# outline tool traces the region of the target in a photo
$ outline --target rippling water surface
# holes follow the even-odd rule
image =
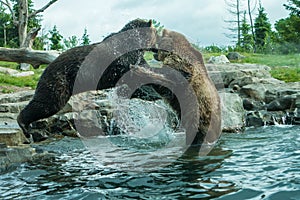
[[[300,198],[300,126],[276,126],[253,129],[249,129],[243,134],[223,134],[219,142],[209,155],[204,157],[195,156],[192,151],[180,157],[176,156],[176,146],[170,146],[165,151],[152,153],[140,151],[136,152],[131,150],[126,153],[120,154],[118,149],[109,146],[105,147],[100,145],[98,150],[105,152],[102,157],[96,156],[78,139],[66,138],[57,142],[38,146],[38,149],[51,152],[53,156],[48,156],[23,165],[14,170],[0,176],[0,199],[189,199],[274,199],[291,199],[295,200]],[[124,163],[137,163],[137,170],[124,170]],[[145,156],[145,163],[141,164],[143,156]],[[121,161],[117,162],[119,157]]]

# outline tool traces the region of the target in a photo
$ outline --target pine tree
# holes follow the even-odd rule
[[[82,43],[81,41],[81,45],[86,46],[84,45],[89,45],[91,41],[90,42],[89,35],[87,33],[87,28],[85,28],[84,31],[84,33],[81,39]]]
[[[280,52],[283,53],[291,53],[300,52],[300,4],[300,0],[289,0],[289,4],[284,4],[285,8],[290,11],[290,16],[286,18],[282,19],[281,19],[275,23],[275,28],[277,32],[277,41],[279,44]]]
[[[51,35],[49,39],[51,41],[50,48],[52,50],[62,50],[63,48],[62,44],[61,43],[61,39],[62,41],[63,37],[59,32],[57,29],[56,25],[55,25],[52,30],[49,31],[50,35]]]
[[[66,39],[64,39],[64,45],[66,49],[74,48],[74,47],[78,46],[79,42],[79,38],[78,40],[77,36],[76,36],[72,35],[74,36],[69,37]]]
[[[248,52],[253,50],[254,42],[252,34],[250,34],[251,28],[251,27],[247,22],[246,16],[246,12],[245,10],[241,26],[241,42],[240,46],[244,51],[248,51]]]
[[[272,32],[271,27],[271,25],[267,16],[267,14],[261,4],[260,5],[258,11],[258,15],[256,19],[255,20],[254,26],[255,30],[255,44],[257,48],[257,50],[262,51],[264,51],[271,39]]]
[[[288,0],[288,4],[284,4],[285,8],[290,11],[291,11],[291,15],[296,15],[300,17],[300,0]]]

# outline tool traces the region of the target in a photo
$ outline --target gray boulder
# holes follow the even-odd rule
[[[247,113],[246,118],[246,126],[249,127],[259,127],[264,126],[264,122],[262,118],[263,118],[260,113],[256,111],[257,112],[251,112]]]
[[[296,97],[291,95],[283,97],[282,97],[272,101],[268,104],[266,105],[266,109],[269,111],[282,111],[290,109],[295,109],[295,107]]]
[[[22,91],[10,94],[0,94],[0,104],[7,103],[13,103],[25,101],[29,101],[32,97],[34,94],[34,90],[29,90],[25,91]]]
[[[263,102],[259,102],[249,98],[244,98],[243,101],[243,106],[245,110],[250,111],[255,111],[260,110],[264,108],[264,104]]]
[[[269,72],[270,68],[264,65],[250,64],[231,63],[229,64],[206,64],[206,67],[210,76],[214,83],[219,83],[216,85],[221,85],[220,77],[225,88],[229,87],[231,85],[236,85],[236,83],[243,85],[248,84],[249,81],[254,82],[252,83],[260,82],[261,79],[268,79],[272,78]]]
[[[225,56],[230,60],[240,60],[245,58],[246,57],[237,52],[230,52]]]
[[[244,121],[245,111],[243,107],[243,102],[239,95],[238,94],[230,93],[225,93],[221,92],[220,95],[222,107],[222,128],[223,132],[238,132],[243,130],[245,126]]]
[[[267,84],[255,83],[257,84],[252,84],[246,85],[241,88],[240,93],[246,97],[249,98],[253,99],[257,101],[263,102],[265,101],[266,91],[267,91],[271,88],[276,86],[272,85],[273,84]]]
[[[0,73],[2,73],[6,74],[11,75],[19,73],[19,71],[13,69],[2,67],[0,65]]]
[[[225,55],[221,55],[219,56],[211,56],[208,61],[208,63],[217,64],[223,64],[230,63],[230,62]]]

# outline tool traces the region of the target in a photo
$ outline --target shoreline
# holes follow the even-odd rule
[[[250,64],[234,64],[206,64],[209,75],[217,87],[221,99],[222,111],[222,132],[232,132],[230,133],[243,132],[246,128],[276,125],[300,125],[300,82],[285,83],[285,82],[272,78],[269,72],[270,68],[264,65]],[[37,155],[34,148],[29,145],[23,145],[25,139],[16,121],[17,114],[28,104],[35,91],[27,88],[19,88],[19,91],[11,94],[0,94],[0,148],[1,152],[0,161],[1,161],[0,172],[9,169],[12,163],[20,163],[29,161]],[[33,126],[37,130],[34,136],[36,141],[42,141],[49,138],[57,136],[64,136],[79,137],[72,123],[84,107],[78,108],[77,102],[83,102],[90,99],[96,95],[100,98],[91,105],[83,105],[96,109],[106,116],[99,120],[102,128],[107,129],[107,121],[111,115],[111,105],[107,97],[107,91],[93,91],[81,95],[72,97],[70,103],[56,115],[47,119],[37,122]],[[89,126],[98,126],[94,123],[90,121],[91,117],[95,116],[94,112],[85,113],[83,120],[87,120]],[[72,108],[72,103],[77,108],[75,112]],[[7,152],[15,152],[10,154]]]

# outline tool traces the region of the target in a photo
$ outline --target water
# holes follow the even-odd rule
[[[112,152],[104,156],[102,161],[97,159],[85,146],[80,139],[68,138],[51,143],[38,146],[37,148],[51,152],[54,156],[48,156],[20,166],[16,169],[0,176],[0,199],[138,199],[250,199],[300,199],[300,126],[274,126],[246,130],[243,134],[223,134],[215,148],[205,157],[194,156],[192,152],[175,159],[174,154],[175,147],[168,147],[169,150],[152,155],[151,159],[159,164],[150,166],[151,170],[128,170],[124,169],[114,162],[108,162],[114,157],[123,157],[134,163],[138,153],[130,150],[127,155],[121,154],[116,151],[117,146],[102,148],[102,152]],[[167,160],[166,165],[158,165]],[[177,137],[183,137],[179,133]],[[98,138],[98,142],[104,139]]]

